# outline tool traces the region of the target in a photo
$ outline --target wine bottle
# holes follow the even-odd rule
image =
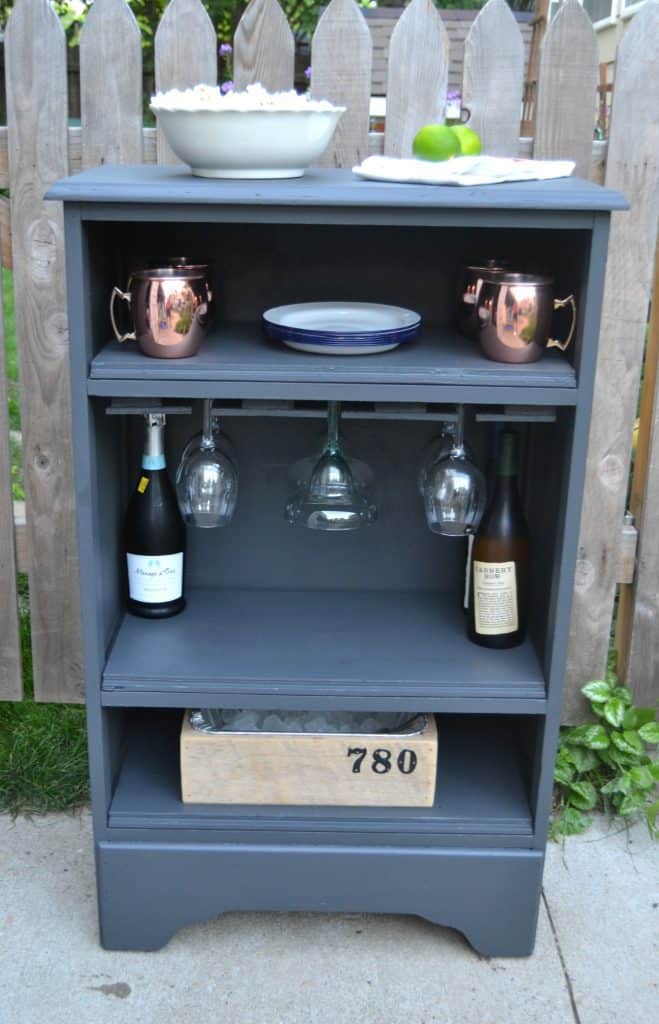
[[[499,649],[515,647],[524,641],[526,627],[528,569],[530,549],[528,528],[522,507],[517,485],[517,448],[515,434],[508,432],[501,434],[495,489],[475,537],[472,554],[468,628],[469,639],[482,646]]]
[[[185,529],[179,510],[175,494],[167,473],[164,446],[165,415],[158,413],[146,415],[145,443],[139,480],[128,505],[124,530],[128,585],[128,610],[135,615],[147,618],[164,618],[178,614],[185,606],[183,591],[183,578],[185,543]]]

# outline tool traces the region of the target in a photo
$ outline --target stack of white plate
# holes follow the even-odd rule
[[[269,337],[299,351],[318,354],[345,355],[363,355],[387,352],[417,337],[421,326],[421,316],[414,311],[397,306],[357,302],[313,302],[273,307],[263,314],[264,329]]]

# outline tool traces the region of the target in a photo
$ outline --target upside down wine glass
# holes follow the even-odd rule
[[[441,424],[439,436],[432,439],[423,450],[417,477],[417,483],[419,492],[423,498],[428,475],[435,463],[444,458],[449,454],[454,442],[454,423],[446,421]]]
[[[213,418],[212,400],[204,400],[202,432],[191,439],[185,449],[178,467],[176,478],[176,486],[179,505],[184,521],[190,525],[202,528],[215,528],[227,525],[233,517],[238,495],[238,474],[235,464],[227,454],[220,450],[221,440],[217,421]]]
[[[340,403],[331,401],[328,405],[328,434],[320,459],[304,460],[297,468],[295,490],[285,507],[285,517],[289,523],[310,529],[330,531],[353,530],[373,524],[377,517],[377,510],[370,493],[370,471],[366,465],[346,458],[339,441]]]
[[[464,536],[475,532],[484,512],[486,497],[485,479],[479,468],[468,458],[464,440],[464,407],[459,407],[453,442],[441,458],[433,460],[423,475],[423,496],[427,525],[431,531],[446,536]]]

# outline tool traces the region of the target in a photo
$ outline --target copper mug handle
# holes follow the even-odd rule
[[[116,286],[114,286],[111,297],[110,304],[110,314],[112,325],[116,339],[121,343],[128,340],[136,340],[136,332],[121,333],[117,325],[115,317],[115,299],[118,297],[124,300],[130,308],[132,299],[130,292],[124,292]]]
[[[562,351],[566,350],[570,344],[573,337],[576,324],[576,303],[573,294],[563,299],[555,299],[553,304],[554,310],[570,305],[572,313],[572,320],[567,339],[563,342],[557,339],[548,339],[546,348],[558,348]]]

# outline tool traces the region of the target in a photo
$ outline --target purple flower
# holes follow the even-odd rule
[[[219,53],[221,57],[225,57],[229,56],[232,52],[232,45],[228,43],[222,43],[219,48]]]
[[[461,94],[459,90],[450,90],[447,94],[447,100],[458,101],[461,99]]]
[[[304,74],[307,79],[310,79],[311,77],[312,70],[311,66],[309,66],[305,69]]]
[[[231,92],[234,88],[234,85],[232,81],[226,81],[221,84],[220,89],[221,93],[224,94]]]

